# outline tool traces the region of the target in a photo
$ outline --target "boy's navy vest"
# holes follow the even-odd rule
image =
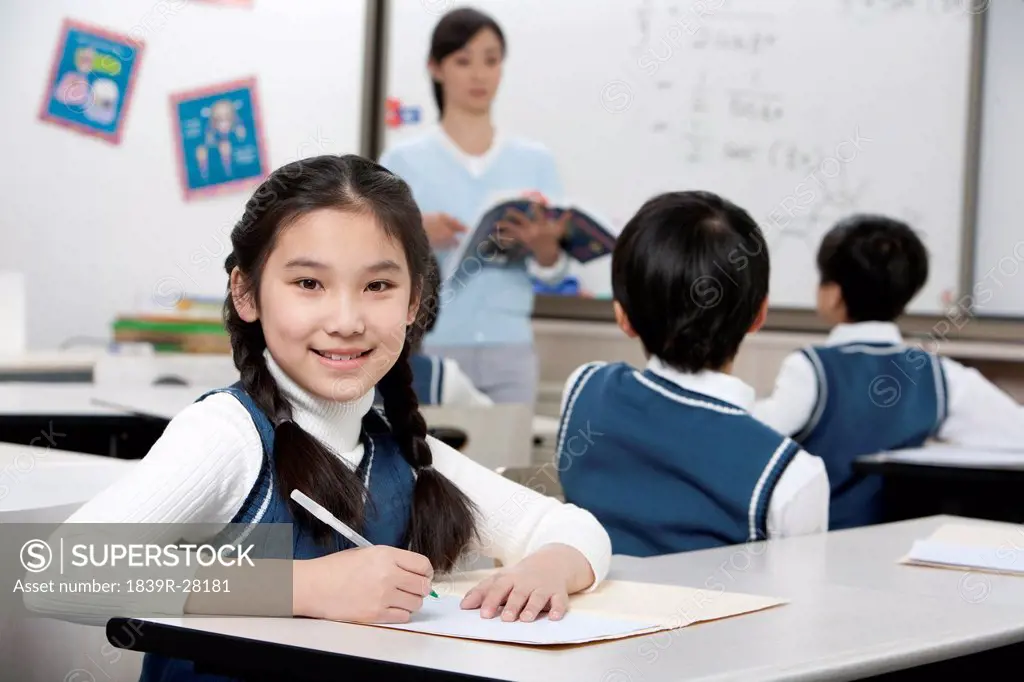
[[[842,345],[809,347],[802,350],[813,366],[817,377],[817,402],[808,423],[793,437],[806,451],[821,458],[826,467],[831,489],[830,530],[875,524],[882,521],[882,477],[853,472],[853,464],[856,457],[883,451],[920,446],[936,432],[946,418],[946,382],[939,358],[922,350],[892,343],[851,343]]]
[[[444,380],[444,368],[443,357],[426,355],[417,353],[410,356],[409,360],[411,364],[413,376],[413,386],[420,405],[441,405]]]
[[[364,525],[359,531],[370,543],[404,547],[411,510],[414,474],[392,436],[387,423],[376,409],[371,409],[363,419],[362,442],[366,451],[356,473],[366,482],[369,494]],[[274,457],[274,428],[269,419],[237,382],[229,388],[215,390],[201,396],[199,401],[215,392],[228,392],[240,401],[250,414],[261,438],[263,449],[263,462],[256,481],[231,524],[293,523],[293,559],[312,559],[355,546],[345,538],[337,534],[334,546],[324,546],[316,542],[307,528],[294,521],[288,505],[277,484]],[[196,673],[192,662],[146,653],[139,682],[232,682],[226,677]]]
[[[610,534],[613,554],[649,556],[737,544],[767,538],[768,507],[777,482],[800,448],[792,441],[767,427],[737,406],[700,393],[688,391],[649,370],[640,372],[625,364],[590,363],[571,388],[559,431],[557,448],[558,468],[566,500],[592,512]]]

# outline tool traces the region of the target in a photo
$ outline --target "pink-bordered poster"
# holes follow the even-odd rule
[[[83,134],[100,138],[116,145],[120,143],[145,43],[126,35],[71,19],[64,19],[39,114],[41,120],[69,128]]]
[[[170,98],[171,117],[182,189],[186,200],[251,188],[257,185],[268,175],[268,163],[263,133],[256,77],[252,77],[173,94]]]

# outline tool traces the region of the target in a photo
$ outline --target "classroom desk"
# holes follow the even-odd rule
[[[92,400],[95,389],[91,383],[61,384],[27,382],[23,383],[0,383],[0,441],[17,444],[45,446],[61,450],[126,459],[142,458],[166,427],[166,420],[147,417],[95,404]]]
[[[213,671],[249,679],[334,680],[343,672],[350,679],[429,680],[590,680],[605,682],[653,682],[659,680],[852,680],[895,673],[895,679],[932,679],[937,672],[965,673],[980,680],[1009,658],[1021,656],[1024,628],[1019,606],[1024,603],[1024,578],[972,575],[969,582],[958,572],[896,565],[895,561],[919,538],[950,518],[940,518],[647,559],[615,556],[610,578],[705,587],[708,601],[720,590],[764,594],[788,599],[791,603],[761,612],[650,635],[585,646],[550,649],[482,643],[376,628],[303,619],[216,618],[111,619],[106,634],[114,646],[195,658]],[[697,613],[701,603],[679,604],[681,618]],[[987,599],[976,599],[987,584]]]
[[[0,355],[0,381],[61,383],[68,382],[92,382],[94,367],[105,351],[100,349],[84,349],[76,351],[40,351],[28,353]]]
[[[80,453],[67,452],[51,448],[0,443],[0,523],[25,522],[39,522],[60,523],[83,503],[109,486],[120,476],[128,472],[133,462]]]
[[[1021,493],[1024,489],[1024,453],[976,453],[977,457],[970,451],[947,448],[925,448],[865,456],[856,459],[854,467],[857,472],[881,475],[886,479],[883,494],[886,521],[893,521],[942,514],[948,514],[1011,522],[1024,522],[1024,505],[1020,504]]]
[[[1024,605],[1024,577],[902,565],[898,561],[908,553],[915,540],[925,539],[944,524],[985,524],[983,520],[947,515],[928,517],[762,543],[684,554],[631,560],[630,568],[640,579],[655,580],[672,566],[681,569],[684,557],[686,572],[716,577],[726,584],[733,579],[741,587],[728,589],[756,591],[762,584],[776,586],[795,595],[812,585],[837,586],[899,594],[913,594],[942,599],[951,603],[1018,608]],[[1022,526],[1017,549],[1024,550],[1024,530]]]
[[[86,383],[76,384],[61,384],[25,382],[0,383],[0,441],[13,443],[43,445],[60,449],[127,459],[138,459],[144,456],[160,436],[170,420],[210,388],[197,386],[132,386],[117,388]],[[534,437],[552,441],[557,430],[558,421],[534,415],[532,425]],[[456,448],[465,440],[465,435],[442,424],[431,424],[431,433]]]
[[[113,390],[108,387],[94,392],[94,397],[109,407],[169,420],[209,388],[183,387],[166,387],[147,387]],[[532,415],[531,426],[535,444],[553,442],[557,434],[559,423],[558,419],[541,415]],[[450,411],[458,408],[446,407]],[[471,408],[479,410],[484,408]]]

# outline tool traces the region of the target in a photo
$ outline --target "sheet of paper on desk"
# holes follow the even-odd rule
[[[504,622],[500,618],[488,619],[482,618],[479,610],[465,610],[460,607],[461,597],[447,596],[436,599],[425,599],[421,610],[407,624],[384,624],[379,626],[437,635],[497,642],[536,645],[554,645],[575,644],[629,636],[659,629],[658,623],[609,618],[576,612],[569,612],[560,621],[551,621],[544,616],[533,622]]]
[[[510,643],[533,644],[575,644],[626,637],[638,634],[681,628],[692,624],[751,613],[783,604],[784,600],[769,597],[668,585],[607,580],[596,591],[570,596],[570,610],[562,621],[511,623],[481,618],[478,610],[464,611],[458,606],[462,596],[495,570],[485,569],[460,574],[447,582],[435,581],[434,587],[441,596],[440,601],[424,600],[424,619],[394,627],[414,631]]]
[[[908,554],[900,563],[946,568],[967,569],[992,572],[1024,575],[1024,556],[1018,549],[1024,546],[1024,527],[1009,523],[986,522],[967,524],[946,524],[940,527],[927,539],[915,541]]]
[[[938,466],[995,467],[1024,467],[1024,444],[1021,451],[980,450],[968,449],[940,445],[890,452],[885,454],[885,460],[889,462]]]

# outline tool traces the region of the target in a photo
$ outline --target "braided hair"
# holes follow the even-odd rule
[[[422,336],[424,311],[437,304],[431,280],[436,274],[421,216],[407,184],[378,164],[354,155],[339,156],[327,155],[294,162],[278,169],[263,182],[246,205],[245,214],[230,233],[233,250],[224,263],[229,277],[238,268],[247,294],[257,305],[261,274],[281,230],[304,213],[327,208],[372,214],[387,236],[402,245],[410,272],[414,296],[420,300],[417,322],[408,327],[398,359],[377,384],[391,432],[416,477],[406,543],[411,551],[425,555],[439,573],[450,570],[476,534],[473,505],[464,493],[432,466],[432,452],[426,440],[427,428],[414,391],[409,347]],[[333,533],[290,499],[292,489],[304,490],[341,520],[359,529],[365,516],[364,501],[367,496],[363,480],[323,444],[293,421],[291,408],[266,365],[264,353],[267,347],[261,323],[242,320],[230,288],[224,304],[224,318],[230,337],[234,363],[240,374],[243,387],[275,425],[274,458],[279,489],[297,521],[307,526],[317,540],[326,544]]]

